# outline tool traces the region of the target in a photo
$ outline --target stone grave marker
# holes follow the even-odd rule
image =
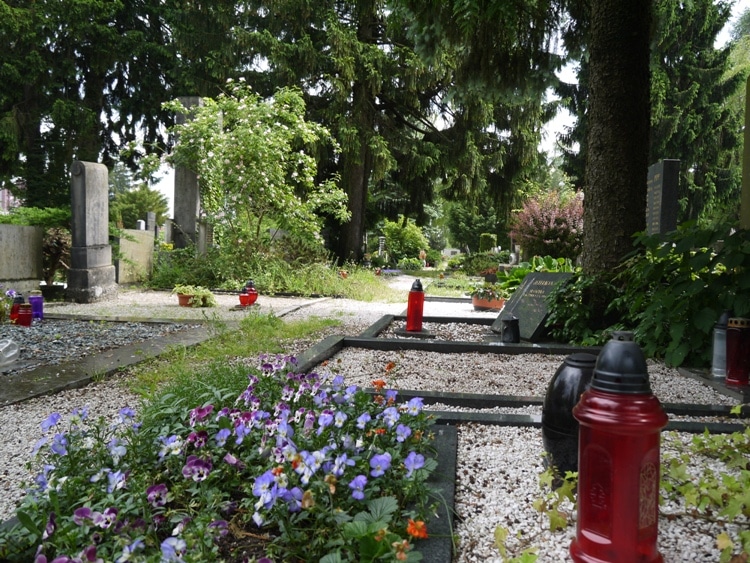
[[[535,342],[540,339],[545,330],[545,322],[549,313],[545,300],[556,284],[571,277],[571,273],[551,272],[529,273],[524,279],[522,283],[508,300],[491,327],[492,331],[498,334],[502,333],[502,318],[511,315],[518,318],[521,339]]]
[[[679,171],[680,161],[673,159],[665,159],[649,167],[647,179],[647,195],[646,226],[648,235],[663,234],[676,230],[677,226],[678,202]]]
[[[112,254],[109,242],[108,219],[109,215],[108,182],[108,170],[103,164],[80,161],[74,161],[71,166],[72,243],[71,248],[71,266],[67,273],[66,298],[81,303],[90,303],[117,298],[116,272],[115,267],[112,263]]]

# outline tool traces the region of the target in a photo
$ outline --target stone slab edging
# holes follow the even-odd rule
[[[65,390],[83,388],[96,380],[113,374],[118,371],[159,355],[174,347],[192,347],[211,338],[210,326],[216,321],[212,319],[199,319],[149,318],[121,316],[58,314],[51,312],[45,314],[45,318],[52,320],[99,321],[106,322],[135,322],[139,323],[197,325],[197,328],[168,333],[160,337],[101,351],[77,360],[44,366],[15,374],[0,376],[0,407],[6,406],[34,398],[57,393]],[[292,313],[308,305],[301,304],[285,308],[275,313],[279,317]],[[239,321],[221,320],[229,329],[237,327]]]
[[[207,326],[202,325],[195,328],[168,333],[160,337],[106,350],[74,360],[58,364],[45,365],[35,369],[1,377],[0,394],[0,406],[5,406],[21,402],[33,398],[58,393],[65,390],[85,387],[96,380],[112,374],[122,369],[159,355],[172,348],[193,346],[207,340],[211,335]],[[188,322],[183,324],[201,324]]]

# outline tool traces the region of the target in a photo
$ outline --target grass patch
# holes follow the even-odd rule
[[[425,294],[440,297],[465,297],[473,291],[477,286],[481,286],[483,282],[481,278],[465,276],[466,275],[455,275],[451,276],[447,276],[443,279],[434,279],[425,289]]]
[[[231,390],[235,394],[246,386],[247,368],[234,362],[238,358],[255,358],[261,353],[285,353],[285,343],[290,340],[310,337],[326,328],[340,325],[339,320],[315,317],[287,323],[271,314],[251,314],[241,321],[239,329],[231,332],[221,325],[214,327],[216,332],[210,339],[194,347],[174,348],[159,357],[135,366],[132,371],[131,390],[150,400],[160,394],[175,394],[186,399],[192,407],[197,399],[208,387]]]

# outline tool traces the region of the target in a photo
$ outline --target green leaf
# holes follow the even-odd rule
[[[693,322],[696,327],[707,334],[709,334],[718,319],[715,310],[709,307],[703,307],[693,318]]]
[[[554,531],[564,529],[567,525],[568,520],[566,515],[562,512],[557,510],[553,510],[549,512],[550,531]]]
[[[18,511],[16,515],[18,519],[21,523],[29,532],[35,536],[34,541],[36,541],[36,538],[40,538],[42,534],[41,530],[27,513]]]
[[[495,546],[499,551],[502,557],[507,557],[507,552],[505,544],[507,540],[509,533],[508,529],[498,525],[495,529],[494,534]]]
[[[336,552],[330,553],[326,555],[320,559],[320,563],[343,563],[343,559],[342,559],[340,554],[337,550]]]
[[[354,521],[346,523],[343,527],[344,533],[347,538],[358,539],[366,536],[369,532],[370,527],[367,522],[363,520],[359,520],[355,519]],[[366,514],[365,512],[360,514]]]
[[[371,500],[368,504],[369,511],[373,520],[381,520],[387,522],[391,521],[391,517],[398,509],[398,503],[396,499],[390,495],[386,497],[382,497]]]
[[[687,342],[681,342],[679,345],[672,349],[667,351],[665,355],[665,363],[672,366],[681,366],[690,351],[690,344]]]

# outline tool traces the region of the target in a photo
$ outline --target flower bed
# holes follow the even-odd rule
[[[264,357],[257,373],[249,375],[249,385],[235,400],[219,389],[208,392],[214,399],[190,410],[166,397],[150,418],[139,421],[131,409],[122,409],[118,425],[89,419],[84,409],[65,417],[55,412],[41,424],[46,436],[36,446],[38,475],[17,514],[19,524],[0,533],[0,558],[19,561],[130,561],[201,561],[240,558],[250,561],[419,561],[412,541],[427,536],[427,517],[434,511],[425,481],[437,465],[431,454],[431,420],[423,411],[420,397],[397,406],[397,391],[385,389],[383,380],[373,382],[379,392],[374,397],[354,386],[346,386],[342,376],[294,373],[290,357]]]

